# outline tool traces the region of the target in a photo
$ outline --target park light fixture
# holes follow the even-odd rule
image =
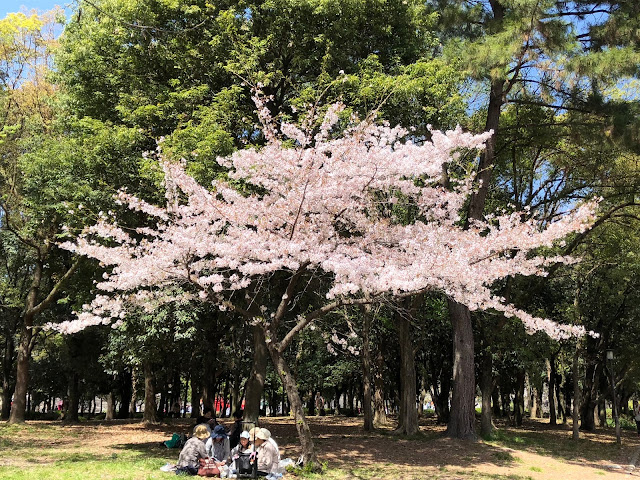
[[[613,349],[607,349],[606,352],[606,359],[610,361],[614,359],[614,354]]]

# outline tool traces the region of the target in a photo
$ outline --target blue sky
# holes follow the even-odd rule
[[[65,8],[72,6],[74,0],[2,0],[0,3],[0,15],[3,19],[9,13],[14,12],[18,12],[24,9],[28,10],[35,9],[42,11],[46,11],[52,9],[55,5],[59,5]]]

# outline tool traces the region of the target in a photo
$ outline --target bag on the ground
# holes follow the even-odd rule
[[[236,461],[237,478],[257,478],[257,455],[254,453],[240,453]]]
[[[200,467],[197,473],[198,476],[211,477],[216,477],[220,475],[220,470],[216,463],[215,459],[199,459]]]

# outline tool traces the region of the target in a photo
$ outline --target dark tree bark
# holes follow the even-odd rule
[[[121,373],[119,380],[120,380],[119,390],[120,402],[121,400],[120,407],[118,413],[118,419],[124,419],[128,418],[129,414],[129,408],[131,397],[131,386],[132,382],[131,371],[125,368]]]
[[[137,386],[138,372],[137,368],[133,368],[131,378],[131,400],[129,404],[129,417],[134,418],[136,413],[137,391]]]
[[[494,382],[493,389],[492,397],[492,401],[493,417],[498,418],[502,415],[500,403],[500,394],[498,386],[496,382]]]
[[[226,409],[228,404],[230,406],[229,411],[230,416],[232,408],[231,403],[230,380],[231,376],[228,372],[224,381],[224,387],[222,397],[222,404],[220,417],[227,417]]]
[[[78,416],[79,398],[79,376],[76,372],[72,372],[69,376],[68,393],[68,400],[66,403],[66,409],[64,413],[64,422],[78,422],[79,420]]]
[[[543,384],[538,374],[531,383],[531,418],[543,418],[542,406]]]
[[[191,383],[191,402],[192,408],[190,418],[197,418],[202,413],[200,408],[201,392],[198,388],[199,383],[196,379],[192,378]]]
[[[373,397],[374,407],[374,426],[385,426],[388,422],[385,407],[384,384],[384,379],[383,375],[384,369],[384,358],[381,351],[378,349],[375,361],[374,384],[374,393]]]
[[[526,374],[525,369],[521,368],[517,370],[516,379],[516,393],[514,401],[514,413],[515,425],[519,427],[522,426],[523,419],[524,413],[524,398],[525,382]]]
[[[13,328],[7,327],[5,334],[4,350],[3,354],[2,373],[3,377],[2,384],[3,393],[2,394],[2,408],[0,412],[0,419],[5,420],[9,418],[11,407],[11,400],[13,396],[15,387],[15,382],[13,379],[14,357],[14,344],[15,324]]]
[[[315,402],[315,396],[316,392],[315,390],[311,390],[306,393],[307,397],[307,409],[308,413],[311,417],[316,415]]]
[[[417,395],[416,388],[416,381],[415,358],[413,343],[411,340],[411,325],[408,317],[397,311],[396,318],[400,350],[400,409],[399,424],[394,433],[412,435],[418,432],[418,420],[416,402]],[[408,314],[410,316],[419,301],[418,299],[410,308]]]
[[[150,360],[146,360],[143,362],[145,389],[144,406],[145,406],[143,414],[143,422],[147,424],[155,424],[159,423],[157,414],[156,405],[154,380],[154,376],[152,364]]]
[[[35,263],[31,285],[26,299],[25,306],[19,331],[19,338],[17,352],[17,360],[16,383],[9,420],[10,424],[21,423],[25,421],[26,398],[30,376],[29,371],[31,352],[33,347],[34,333],[33,329],[35,317],[48,307],[57,296],[63,284],[75,271],[79,265],[78,260],[73,264],[48,293],[46,297],[38,303],[38,297],[42,282],[44,260],[51,247],[38,249],[38,258]]]
[[[372,405],[371,382],[371,363],[370,340],[370,332],[372,320],[372,314],[370,305],[365,305],[363,308],[363,321],[364,319],[362,338],[363,343],[361,355],[363,375],[363,396],[364,418],[364,431],[374,431],[374,421]]]
[[[556,425],[557,421],[556,413],[555,396],[556,379],[555,364],[555,356],[551,356],[550,359],[547,359],[548,387],[548,396],[550,417],[549,420],[550,425]]]
[[[266,375],[267,363],[269,356],[265,342],[264,331],[259,325],[253,327],[253,362],[251,372],[246,384],[245,398],[244,419],[247,422],[253,423],[257,422],[259,415],[260,400],[264,389],[264,384]]]
[[[184,392],[182,399],[183,397],[182,411],[182,415],[181,413],[182,418],[186,418],[187,412],[188,395],[189,389],[189,385],[191,377],[189,372],[187,372],[187,377],[185,381]]]
[[[31,352],[31,342],[33,334],[32,324],[33,317],[29,318],[25,316],[23,323],[20,328],[20,336],[17,351],[17,364],[16,383],[9,421],[10,424],[23,423],[25,419],[27,389],[29,382],[29,367]]]
[[[486,348],[482,355],[482,366],[480,380],[480,386],[482,397],[481,424],[481,436],[487,438],[491,436],[493,430],[492,417],[492,411],[491,402],[493,390],[493,358],[490,348]]]
[[[236,367],[233,370],[233,386],[231,398],[231,413],[232,415],[237,411],[241,410],[241,396],[240,392],[241,388],[241,384],[240,369]],[[272,410],[274,404],[272,400]]]
[[[449,307],[453,330],[454,365],[453,366],[453,392],[451,404],[451,417],[447,429],[447,436],[454,438],[467,439],[476,439],[474,426],[475,422],[475,394],[474,349],[473,333],[470,312],[467,307],[449,299]]]
[[[318,461],[312,436],[304,413],[302,400],[300,398],[296,381],[292,374],[288,364],[280,351],[273,345],[269,343],[268,348],[271,358],[286,391],[289,401],[301,446],[303,458],[305,464],[317,465]]]
[[[563,401],[561,393],[562,387],[562,378],[561,374],[557,370],[557,368],[554,368],[555,372],[554,371],[555,383],[555,389],[557,414],[556,419],[563,418],[565,417],[562,404],[563,404]],[[554,367],[556,366],[554,361]]]
[[[475,409],[475,377],[473,351],[473,332],[469,308],[449,299],[449,308],[450,318],[454,333],[454,371],[453,396],[457,405],[452,407],[450,426],[447,430],[447,435],[454,438],[475,439],[474,421]],[[491,86],[486,120],[485,131],[493,130],[494,134],[486,142],[485,150],[480,158],[478,173],[477,177],[480,183],[478,189],[473,193],[469,204],[467,224],[472,220],[482,219],[485,202],[491,178],[491,172],[495,159],[496,138],[504,92],[504,81],[500,79],[493,79]],[[503,15],[502,8],[497,4],[499,8],[494,7],[494,15],[497,20],[501,20]],[[461,381],[472,382],[464,386]],[[470,339],[471,345],[468,345]]]
[[[576,341],[576,346],[574,351],[572,367],[573,387],[573,400],[572,419],[573,423],[572,432],[572,439],[576,441],[579,440],[579,414],[580,392],[578,379],[579,377],[579,354],[580,350],[579,345],[579,341]]]
[[[449,404],[451,388],[451,377],[448,371],[445,374],[442,370],[438,378],[436,376],[436,383],[432,387],[431,391],[436,415],[436,420],[438,424],[448,424],[450,417],[450,409]]]

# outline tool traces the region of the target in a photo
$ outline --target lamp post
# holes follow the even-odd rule
[[[615,421],[616,437],[616,442],[619,446],[621,443],[621,437],[619,417],[618,414],[616,397],[615,390],[615,381],[613,363],[614,365],[614,353],[612,349],[608,349],[606,352],[606,358],[609,365],[610,375],[611,379],[612,397],[612,410]]]

